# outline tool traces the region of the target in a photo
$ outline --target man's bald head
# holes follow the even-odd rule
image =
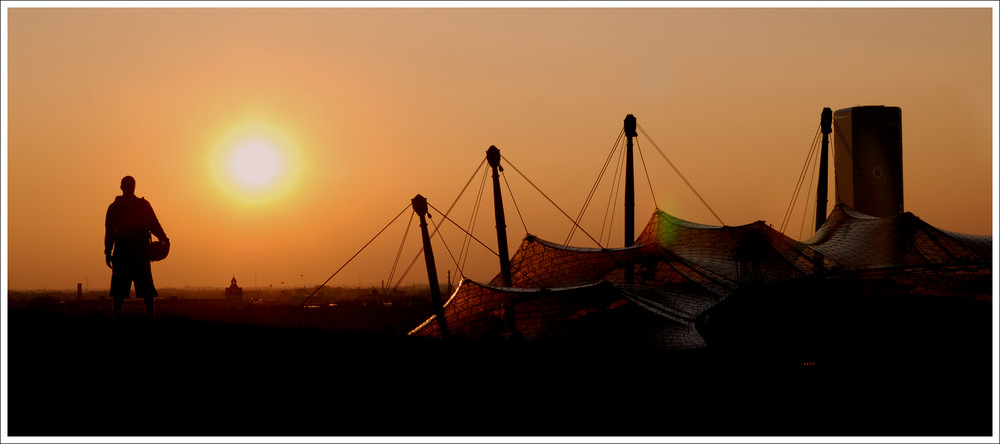
[[[125,195],[134,195],[136,183],[134,178],[130,176],[126,176],[122,178],[120,187]]]

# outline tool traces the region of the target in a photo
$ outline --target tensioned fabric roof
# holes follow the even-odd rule
[[[804,245],[830,259],[840,269],[862,269],[943,264],[992,263],[992,236],[979,236],[955,233],[938,229],[923,221],[911,213],[905,213],[899,216],[879,218],[866,215],[838,205],[831,213],[826,223]]]
[[[706,344],[695,327],[700,315],[737,291],[819,275],[837,277],[837,273],[878,269],[909,270],[908,275],[922,273],[932,288],[935,280],[946,281],[939,266],[955,265],[974,266],[973,274],[991,273],[992,237],[960,234],[937,229],[909,213],[887,218],[874,218],[838,205],[818,232],[806,242],[795,241],[761,221],[741,226],[712,226],[689,222],[656,210],[632,247],[610,249],[570,247],[527,236],[511,259],[512,287],[500,287],[500,275],[486,285],[464,279],[445,305],[445,317],[449,332],[458,336],[479,337],[520,335],[531,339],[559,331],[562,324],[604,311],[620,309],[628,302],[657,315],[662,343],[672,349],[700,348]],[[433,317],[410,333],[416,335],[441,337]],[[974,286],[952,287],[953,293],[975,292]],[[983,297],[975,294],[949,294],[958,297]],[[938,285],[938,293],[949,285]]]

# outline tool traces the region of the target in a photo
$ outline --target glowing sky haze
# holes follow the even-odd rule
[[[629,113],[727,224],[781,223],[825,107],[839,109],[861,105],[899,106],[902,111],[905,209],[942,230],[989,235],[994,229],[996,6],[952,8],[262,8],[33,8],[24,3],[6,8],[6,283],[10,289],[73,289],[79,281],[90,290],[107,288],[111,276],[103,257],[103,218],[125,174],[137,178],[136,194],[149,199],[172,243],[169,258],[152,266],[157,287],[226,286],[234,275],[245,286],[318,286],[419,193],[443,211],[474,176],[452,218],[468,223],[481,177],[477,169],[491,144],[568,214],[578,214]],[[645,138],[640,139],[644,166],[637,165],[637,225],[643,226],[656,207],[693,223],[719,224]],[[527,231],[549,241],[563,242],[571,223],[512,168],[504,169],[515,203],[506,201],[511,253]],[[402,239],[407,215],[329,284],[342,286],[377,285],[387,276]],[[464,274],[483,283],[498,272],[496,259],[474,244]],[[488,186],[474,233],[493,248],[496,240]],[[598,233],[609,192],[599,192],[583,226]],[[441,281],[456,268],[444,249],[436,253]],[[786,235],[807,238],[799,211]],[[411,234],[403,258],[408,263],[420,246]],[[454,252],[461,244],[460,232],[444,238]],[[406,279],[424,283],[422,263]],[[593,246],[585,236],[575,235],[573,244]],[[610,246],[621,246],[621,235],[615,233]]]

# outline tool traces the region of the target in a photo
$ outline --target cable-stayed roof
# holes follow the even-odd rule
[[[827,221],[805,245],[834,261],[840,269],[847,270],[940,264],[958,264],[991,263],[992,240],[990,236],[981,236],[953,233],[935,228],[909,212],[894,216],[878,218],[859,213],[844,206],[836,206]]]
[[[500,287],[500,275],[487,284],[464,280],[445,305],[444,314],[450,334],[475,338],[517,335],[528,338],[566,335],[568,322],[582,323],[586,318],[614,311],[625,313],[624,306],[654,314],[658,322],[645,322],[645,332],[658,331],[658,341],[670,348],[699,348],[706,344],[696,328],[699,319],[721,301],[744,290],[767,291],[768,286],[818,276],[827,279],[876,279],[891,283],[892,290],[964,298],[983,298],[983,282],[990,282],[992,237],[961,234],[937,229],[909,213],[883,218],[871,217],[838,205],[818,232],[804,243],[793,240],[761,221],[739,226],[716,226],[693,223],[657,210],[637,237],[635,246],[624,248],[586,248],[566,246],[527,235],[511,259],[512,287]],[[411,332],[416,335],[441,337],[437,324],[429,320]]]

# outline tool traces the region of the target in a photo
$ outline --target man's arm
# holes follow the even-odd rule
[[[159,241],[169,244],[169,240],[166,235],[155,214],[151,206],[147,200],[146,205],[147,205],[150,222],[149,223],[148,228],[151,233],[156,236]]]
[[[106,263],[109,268],[113,268],[112,261],[112,254],[114,243],[114,239],[112,235],[113,228],[112,225],[112,211],[110,205],[106,215],[105,226],[104,251],[106,259]]]

